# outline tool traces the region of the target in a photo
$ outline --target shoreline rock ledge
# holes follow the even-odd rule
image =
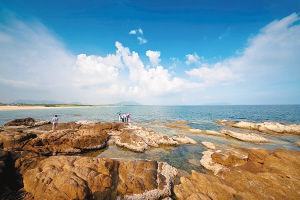
[[[133,199],[137,200],[148,199],[157,199],[171,196],[171,186],[177,173],[177,169],[164,162],[151,161],[145,160],[136,160],[132,161],[103,158],[97,158],[73,156],[52,156],[39,162],[35,168],[27,170],[23,175],[24,189],[33,195],[34,199],[43,199],[47,200],[54,199],[95,199],[99,200],[112,199]]]
[[[214,146],[217,148],[203,152],[203,156],[200,162],[203,166],[214,173],[205,174],[194,171],[190,175],[180,178],[180,184],[174,186],[174,192],[178,200],[194,199],[213,200],[242,199],[300,199],[300,152],[281,149],[272,150],[256,149],[248,149],[232,146],[221,146],[223,147]]]

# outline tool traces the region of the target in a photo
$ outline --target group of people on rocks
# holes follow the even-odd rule
[[[119,112],[118,114],[119,118],[119,122],[121,122],[121,121],[125,123],[128,122],[130,122],[130,114],[123,113]]]
[[[131,122],[130,121],[130,114],[128,114],[119,112],[117,113],[119,117],[119,122],[121,122],[121,121],[125,123]],[[55,115],[52,119],[51,121],[52,125],[52,129],[53,131],[57,130],[58,126],[59,119],[57,115]]]

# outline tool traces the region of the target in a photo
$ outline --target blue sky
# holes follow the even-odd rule
[[[83,103],[102,104],[131,100],[146,104],[165,104],[170,105],[185,104],[189,105],[202,104],[300,104],[300,60],[298,55],[300,51],[299,1],[145,1],[31,1],[0,1],[0,66],[1,72],[0,76],[1,102],[9,102],[18,99],[52,100],[68,102],[78,101]]]

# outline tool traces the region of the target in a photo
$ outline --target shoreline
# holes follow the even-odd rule
[[[69,106],[65,105],[67,106],[60,106],[54,107],[56,106],[51,107],[41,106],[0,106],[0,112],[3,111],[9,111],[26,110],[31,110],[48,109],[55,109],[72,108],[82,108],[99,107],[121,107],[119,106],[113,106],[105,105],[89,106]]]

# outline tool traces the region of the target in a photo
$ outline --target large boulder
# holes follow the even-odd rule
[[[193,171],[192,174],[186,177],[181,177],[181,184],[175,186],[174,189],[177,199],[225,199],[300,199],[300,169],[300,152],[279,149],[271,151],[260,149],[246,149],[235,147],[228,147],[227,149],[223,147],[222,149],[210,150],[205,153],[207,164],[202,166],[213,171],[215,175],[209,174],[204,174]]]
[[[151,161],[131,161],[117,160],[106,158],[96,158],[72,156],[52,156],[39,162],[37,167],[26,171],[23,176],[24,187],[26,191],[32,194],[35,199],[112,199],[158,199],[163,197],[167,197],[171,195],[171,184],[178,171],[166,163]]]

